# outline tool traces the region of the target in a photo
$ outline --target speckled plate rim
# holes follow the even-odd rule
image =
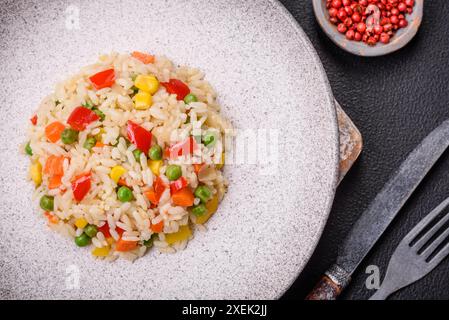
[[[306,58],[309,65],[313,67],[313,74],[316,80],[320,85],[320,90],[321,104],[315,108],[319,111],[316,115],[320,116],[323,115],[325,120],[317,119],[317,123],[323,124],[322,129],[326,131],[318,132],[321,139],[326,140],[326,146],[334,148],[332,151],[326,151],[326,175],[318,175],[319,182],[315,184],[322,187],[325,183],[326,188],[324,194],[322,191],[316,199],[320,199],[319,211],[313,216],[308,216],[312,221],[306,221],[305,227],[308,227],[309,222],[313,225],[313,232],[309,233],[307,240],[301,252],[300,259],[294,260],[295,256],[288,255],[294,262],[294,269],[284,273],[277,272],[277,276],[283,277],[282,285],[276,283],[276,287],[265,291],[265,297],[278,298],[290,287],[309,260],[320,238],[330,212],[336,188],[339,170],[338,171],[339,151],[339,140],[337,118],[334,101],[331,90],[325,71],[317,54],[309,40],[297,22],[283,6],[283,5],[275,0],[267,0],[262,2],[267,8],[272,7],[274,16],[285,22],[284,26],[288,25],[292,26],[288,37],[294,39],[290,42],[296,43],[293,49],[300,48]],[[298,240],[302,239],[299,234],[290,234],[286,240],[294,238]],[[48,238],[46,233],[46,239],[61,236],[48,232]],[[54,289],[53,288],[43,288],[49,292]],[[91,258],[88,256],[82,256],[83,262],[86,258]],[[310,211],[313,212],[313,207],[309,207]],[[297,242],[302,246],[301,240]],[[14,179],[8,179],[8,181],[14,181]],[[261,277],[266,274],[257,275]],[[62,242],[61,246],[66,246]],[[143,259],[142,261],[137,263],[144,263]],[[274,268],[271,272],[276,272]],[[301,221],[300,216],[297,220]],[[69,251],[73,251],[72,247]]]
[[[362,42],[351,41],[337,31],[335,26],[328,21],[328,15],[324,13],[324,10],[322,9],[325,5],[323,0],[313,0],[313,10],[318,23],[327,36],[338,46],[342,49],[356,55],[366,57],[373,57],[385,55],[396,51],[402,48],[411,41],[416,34],[421,24],[423,15],[423,0],[416,0],[414,9],[411,15],[406,16],[409,24],[406,28],[398,30],[389,44],[383,44],[379,43],[375,46],[371,47]]]
[[[313,59],[315,64],[319,69],[324,83],[327,89],[325,93],[329,101],[330,110],[329,111],[334,119],[332,130],[334,135],[335,147],[334,162],[333,164],[335,169],[332,179],[332,195],[330,195],[326,205],[326,213],[322,215],[319,230],[316,234],[314,241],[314,243],[308,253],[304,264],[298,271],[298,277],[307,264],[315,250],[321,237],[330,213],[334,199],[336,189],[338,184],[339,172],[339,166],[340,156],[338,151],[339,149],[339,135],[337,115],[334,96],[325,70],[316,50],[314,48],[310,40],[298,22],[286,8],[286,7],[277,0],[268,0],[273,3],[273,5],[277,7],[286,20],[296,29],[298,41],[301,41]],[[289,287],[294,283],[297,277],[296,277],[291,280]],[[277,297],[280,298],[282,294]],[[287,287],[285,291],[289,289]]]

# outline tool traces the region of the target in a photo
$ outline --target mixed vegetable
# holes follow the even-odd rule
[[[168,146],[158,144],[151,131],[137,120],[128,120],[122,131],[127,142],[135,146],[132,155],[137,163],[146,158],[148,167],[154,176],[152,185],[144,187],[143,194],[147,199],[151,208],[156,208],[165,192],[169,192],[172,205],[186,208],[195,218],[195,223],[203,224],[217,211],[219,197],[206,185],[201,183],[193,189],[188,180],[183,174],[183,169],[175,160],[182,156],[190,156],[203,146],[213,147],[217,140],[217,132],[208,132],[198,137],[190,136]],[[154,234],[146,241],[128,241],[122,237],[124,230],[116,226],[114,230],[119,237],[114,241],[108,223],[90,224],[83,218],[77,218],[73,223],[80,232],[74,239],[76,245],[80,247],[88,246],[100,231],[108,242],[108,246],[94,248],[92,252],[93,256],[104,257],[110,254],[111,249],[121,252],[131,251],[140,246],[151,247],[160,233],[164,233],[164,221],[149,225],[149,229]],[[92,125],[106,120],[107,115],[90,101],[85,101],[82,105],[74,108],[65,122],[54,121],[45,126],[44,133],[46,140],[51,143],[58,144],[67,150],[79,141],[82,132]],[[147,110],[153,106],[153,96],[160,90],[164,90],[169,94],[175,95],[178,101],[183,101],[186,105],[199,101],[186,83],[177,79],[170,79],[166,82],[160,82],[155,75],[140,74],[133,76],[133,105],[136,110]],[[36,187],[44,183],[48,190],[58,189],[61,194],[69,191],[66,183],[63,184],[64,171],[70,163],[70,157],[61,155],[49,155],[43,164],[34,159],[30,167],[30,176]],[[132,186],[127,184],[126,177],[128,173],[124,166],[119,164],[110,168],[109,177],[116,185],[116,199],[123,203],[137,201]],[[89,196],[95,176],[92,171],[78,173],[70,182],[70,189],[75,203],[82,203]],[[95,91],[114,86],[117,74],[114,69],[107,69],[92,75],[88,79]],[[42,195],[39,203],[50,224],[57,224],[60,220],[54,212],[55,208],[54,193]],[[81,148],[93,153],[97,148],[108,147],[112,149],[115,145],[102,143],[102,135],[104,131],[100,125],[98,134],[86,136]],[[189,224],[180,226],[178,232],[165,233],[165,241],[170,245],[180,241],[189,239],[192,234]],[[135,51],[131,56],[145,64],[155,63],[155,56]],[[193,170],[197,176],[207,165],[203,163],[193,163]],[[26,155],[33,156],[32,147],[29,141],[24,148]],[[38,123],[38,116],[34,115],[30,120],[35,127]],[[217,164],[216,168],[220,169],[223,165]],[[164,167],[163,178],[161,171]]]

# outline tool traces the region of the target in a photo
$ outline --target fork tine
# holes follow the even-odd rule
[[[445,240],[449,235],[449,228],[448,228],[434,240],[421,254],[421,255],[427,259],[438,247]]]
[[[449,252],[449,243],[445,245],[442,250],[437,253],[428,263],[434,266],[438,265],[442,260],[448,256]]]
[[[442,218],[428,231],[412,246],[419,250],[435,235],[435,234],[449,219],[449,213],[448,213]],[[438,211],[441,212],[441,211],[442,210]]]
[[[425,217],[404,237],[404,241],[408,241],[407,242],[409,245],[423,229],[443,210],[449,205],[449,197],[442,202],[435,208]]]

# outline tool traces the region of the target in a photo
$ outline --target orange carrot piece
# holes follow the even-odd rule
[[[58,121],[56,121],[46,126],[45,131],[45,135],[48,140],[53,143],[57,142],[60,138],[61,134],[65,128],[64,124]]]
[[[145,64],[154,63],[155,59],[154,55],[152,55],[144,53],[137,51],[133,51],[131,55],[135,58],[139,60],[140,61]]]
[[[158,200],[156,196],[156,194],[154,190],[155,189],[151,189],[149,190],[144,192],[144,194],[152,204],[158,204]]]
[[[64,173],[63,168],[63,164],[65,157],[63,156],[58,156],[53,155],[49,156],[45,164],[44,171],[44,173],[49,175],[50,176],[58,176],[56,175],[62,176]]]
[[[194,202],[194,196],[190,188],[184,188],[172,194],[172,200],[175,205],[182,206],[192,206]]]
[[[193,163],[194,171],[197,175],[201,169],[204,165],[203,163],[199,164],[194,164]]]
[[[156,224],[151,224],[150,228],[152,232],[159,233],[163,231],[164,223],[162,220],[161,222],[160,222]]]
[[[102,141],[97,141],[94,147],[96,147],[100,148],[105,146],[106,145],[101,142]]]
[[[58,217],[57,217],[49,212],[45,211],[47,212],[44,212],[44,214],[50,223],[55,224],[59,223],[58,222]]]
[[[121,178],[120,178],[117,184],[120,186],[124,186],[129,187],[127,184],[125,179]]]
[[[116,251],[123,252],[130,251],[136,248],[137,246],[137,241],[128,241],[124,240],[120,237],[116,244]]]
[[[48,187],[50,189],[55,189],[60,187],[62,183],[61,181],[62,175],[54,175],[49,178]]]

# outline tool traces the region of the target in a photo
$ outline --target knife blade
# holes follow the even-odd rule
[[[449,120],[446,120],[424,138],[421,142],[407,157],[367,208],[362,214],[339,249],[336,263],[328,270],[312,292],[308,295],[307,299],[335,299],[349,282],[351,276],[393,220],[413,192],[449,145]]]

